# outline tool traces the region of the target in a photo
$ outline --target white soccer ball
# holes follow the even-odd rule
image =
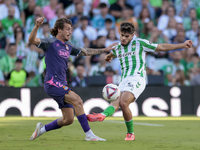
[[[119,98],[120,94],[120,91],[118,86],[114,84],[109,84],[105,85],[102,91],[102,94],[105,100],[109,101],[113,101]]]

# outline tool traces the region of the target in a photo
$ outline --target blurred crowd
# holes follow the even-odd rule
[[[166,86],[171,86],[175,85],[180,86],[200,85],[200,0],[4,0],[0,0],[0,86],[7,86],[21,87],[25,86],[32,87],[42,86],[45,74],[45,63],[44,52],[32,44],[28,43],[28,38],[34,26],[35,22],[38,17],[45,16],[45,22],[38,31],[37,36],[40,38],[51,37],[49,30],[54,27],[56,19],[66,17],[72,21],[73,31],[70,41],[74,44],[80,47],[104,48],[115,42],[119,42],[119,26],[122,21],[132,21],[136,29],[135,33],[138,37],[146,39],[154,43],[182,43],[188,39],[192,40],[194,44],[192,48],[184,49],[179,49],[167,52],[163,52],[147,53],[146,58],[146,63],[147,75],[151,75],[164,76]],[[73,87],[77,86],[86,87],[87,83],[85,76],[106,76],[121,75],[120,65],[118,58],[113,59],[111,63],[105,62],[104,58],[106,53],[93,56],[70,56],[68,65],[69,67],[67,74],[69,84]]]

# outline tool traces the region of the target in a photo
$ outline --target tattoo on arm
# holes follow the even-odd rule
[[[105,52],[105,49],[100,49],[86,48],[81,48],[81,51],[79,55],[90,56],[99,54]]]

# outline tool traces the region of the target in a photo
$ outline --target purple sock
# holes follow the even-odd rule
[[[50,123],[45,125],[46,132],[47,131],[48,131],[61,128],[62,127],[58,125],[57,120],[57,119],[52,122],[50,122]]]
[[[87,119],[86,115],[84,113],[83,115],[77,116],[78,120],[80,123],[82,127],[82,128],[84,131],[85,132],[89,131],[90,129]]]

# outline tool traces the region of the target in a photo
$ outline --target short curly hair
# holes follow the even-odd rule
[[[125,21],[121,23],[120,26],[120,32],[124,33],[128,33],[133,34],[135,32],[135,28],[133,23],[131,22]]]

